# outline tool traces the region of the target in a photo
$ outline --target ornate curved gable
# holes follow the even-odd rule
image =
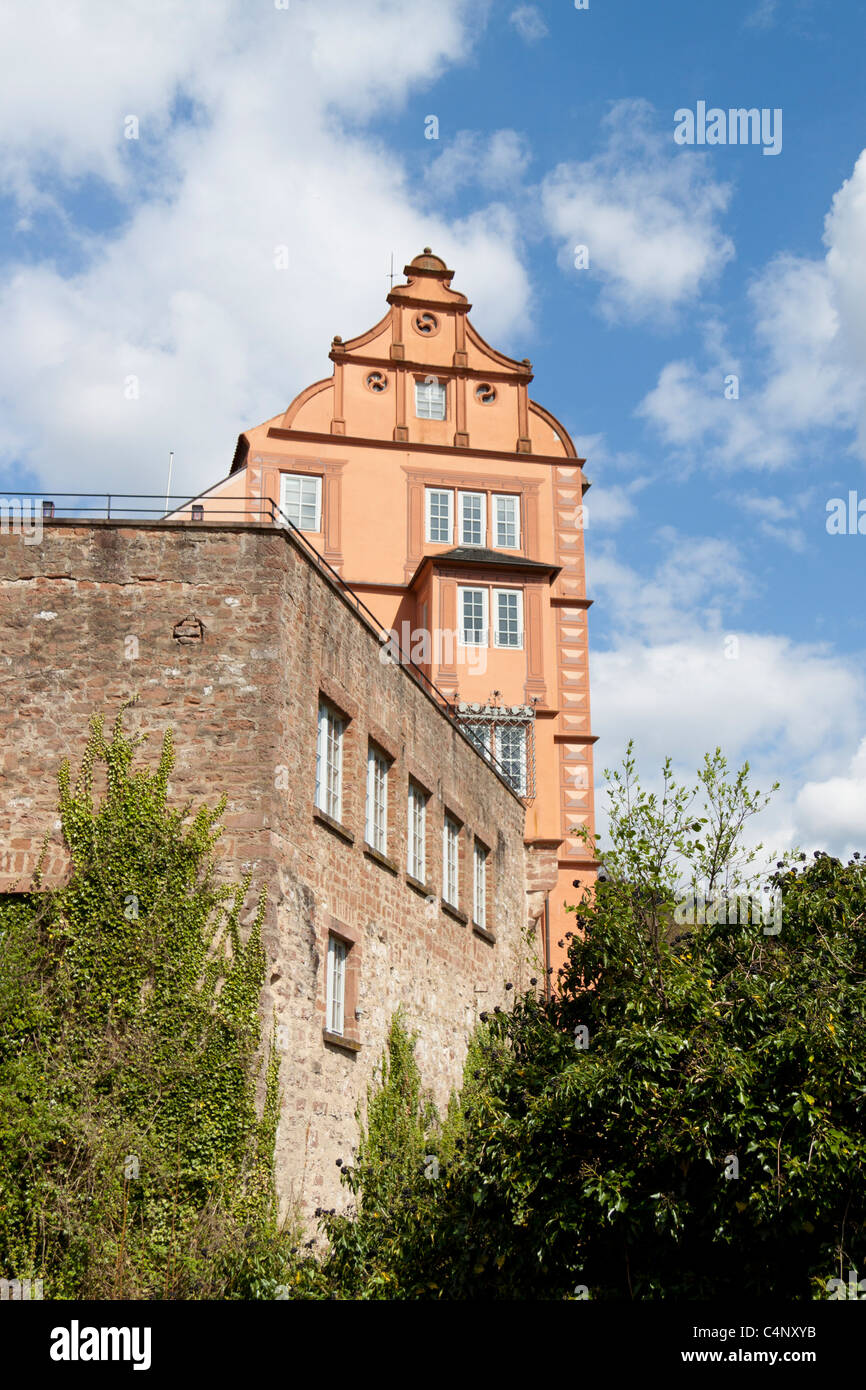
[[[334,374],[306,387],[270,425],[297,436],[324,435],[497,451],[553,458],[576,457],[575,447],[555,417],[529,399],[528,388],[533,376],[531,361],[513,359],[490,346],[469,321],[471,305],[466,296],[452,288],[454,272],[427,247],[404,268],[406,282],[393,287],[387,297],[388,311],[370,330],[347,341],[335,335],[329,352]],[[432,386],[445,401],[431,408],[431,415],[441,411],[445,418],[419,418],[416,392]]]

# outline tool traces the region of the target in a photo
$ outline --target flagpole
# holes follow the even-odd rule
[[[168,513],[173,463],[174,451],[172,450],[169,454],[169,461],[167,487],[165,503],[165,508],[166,516]]]

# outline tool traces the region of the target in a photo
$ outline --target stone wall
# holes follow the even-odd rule
[[[507,1002],[506,981],[521,989],[540,968],[536,947],[527,945],[527,924],[540,884],[535,872],[528,901],[521,804],[404,669],[380,660],[378,637],[286,532],[250,526],[57,522],[46,526],[41,544],[27,546],[18,534],[0,535],[0,598],[3,626],[0,768],[0,890],[27,886],[46,830],[55,827],[46,876],[60,882],[67,868],[56,830],[56,772],[63,757],[79,760],[93,711],[113,719],[122,701],[139,696],[126,725],[150,735],[141,757],[155,761],[164,729],[173,727],[177,758],[171,786],[172,801],[228,799],[220,848],[221,871],[235,877],[248,870],[270,896],[264,943],[269,957],[263,1013],[276,1016],[284,1101],[278,1139],[279,1186],[284,1203],[297,1200],[307,1215],[314,1207],[342,1205],[336,1158],[350,1159],[357,1132],[354,1115],[380,1058],[390,1016],[399,1004],[418,1035],[421,1073],[441,1105],[459,1078],[468,1033],[480,1010]],[[314,809],[317,709],[323,696],[346,718],[344,806],[340,825],[330,823]],[[364,845],[367,745],[371,737],[391,759],[387,855],[375,856]],[[341,1042],[325,1038],[325,962],[329,931],[350,942],[346,1035]],[[408,778],[412,777],[427,793],[427,884],[414,884],[405,873]],[[444,809],[460,820],[460,909],[450,913],[441,902]],[[489,911],[486,926],[472,925],[472,851],[476,836],[489,850]]]

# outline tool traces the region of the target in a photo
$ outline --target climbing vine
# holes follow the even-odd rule
[[[265,964],[261,935],[265,894],[245,920],[252,879],[234,885],[219,881],[213,854],[225,801],[212,808],[169,805],[169,779],[175,762],[171,733],[166,733],[155,771],[134,765],[141,738],[123,732],[124,706],[107,738],[100,717],[94,716],[77,778],[65,762],[59,773],[59,815],[72,870],[64,888],[44,889],[40,870],[32,894],[0,901],[0,1274],[12,1278],[42,1278],[45,1298],[164,1298],[273,1296],[293,1236],[278,1228],[273,1160],[279,1100],[277,1055],[263,1044],[259,1007]]]

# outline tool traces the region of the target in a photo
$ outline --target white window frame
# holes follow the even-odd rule
[[[388,775],[390,767],[390,759],[375,745],[370,743],[368,747],[365,822],[365,842],[382,855],[387,854],[388,784]]]
[[[437,381],[415,381],[415,409],[416,419],[447,420],[447,389],[445,384]]]
[[[328,1031],[338,1036],[344,1036],[345,1017],[347,960],[350,948],[349,943],[333,934],[328,935],[326,1016]]]
[[[505,775],[511,783],[518,795],[525,796],[527,784],[527,766],[528,730],[526,725],[514,724],[503,724],[496,727],[496,758]],[[506,733],[519,733],[521,737],[520,742],[521,746],[519,755],[517,759],[512,756],[507,758],[503,757],[502,736]],[[515,781],[506,769],[513,767],[515,762],[518,764],[518,774]]]
[[[487,517],[487,494],[482,492],[462,490],[458,492],[459,545],[482,547],[486,545]],[[467,499],[479,499],[480,540],[467,540],[465,534],[465,503]]]
[[[486,928],[487,906],[487,861],[489,852],[483,844],[476,839],[473,848],[473,921],[476,925]]]
[[[280,508],[285,517],[295,525],[297,529],[314,533],[320,533],[322,529],[322,479],[321,475],[288,473],[283,472],[281,476],[280,495]],[[302,526],[304,508],[310,504],[304,502],[304,489],[313,484],[313,501],[315,526]],[[297,521],[293,520],[287,498],[288,483],[299,482]]]
[[[316,777],[315,804],[318,809],[336,821],[341,821],[343,804],[342,791],[343,757],[343,744],[346,722],[326,700],[319,701],[316,761]]]
[[[458,646],[467,647],[487,647],[489,643],[489,590],[483,587],[471,586],[458,586]],[[466,595],[482,594],[482,627],[479,641],[465,641],[467,629],[464,620]]]
[[[493,630],[493,641],[495,647],[509,650],[523,650],[524,641],[523,591],[518,589],[500,588],[493,588],[493,600],[494,621]],[[501,641],[500,614],[500,600],[504,597],[516,597],[517,642]]]
[[[520,496],[511,494],[493,494],[492,502],[493,506],[493,543],[495,548],[519,550],[521,545],[520,503]],[[513,524],[514,528],[515,538],[513,542],[507,542],[500,539],[500,527],[501,523],[507,527]],[[502,504],[510,504],[509,509],[513,514],[509,519],[507,509],[503,518],[499,513],[504,510]]]
[[[425,535],[428,543],[436,543],[453,544],[454,510],[454,495],[453,490],[427,487],[425,491]],[[434,495],[447,497],[448,504],[447,536],[432,536],[432,500]]]
[[[407,837],[407,873],[420,883],[426,883],[426,808],[427,796],[419,785],[410,780],[408,792]]]
[[[443,877],[442,896],[444,901],[453,908],[459,908],[459,867],[460,823],[446,811],[443,823]]]

